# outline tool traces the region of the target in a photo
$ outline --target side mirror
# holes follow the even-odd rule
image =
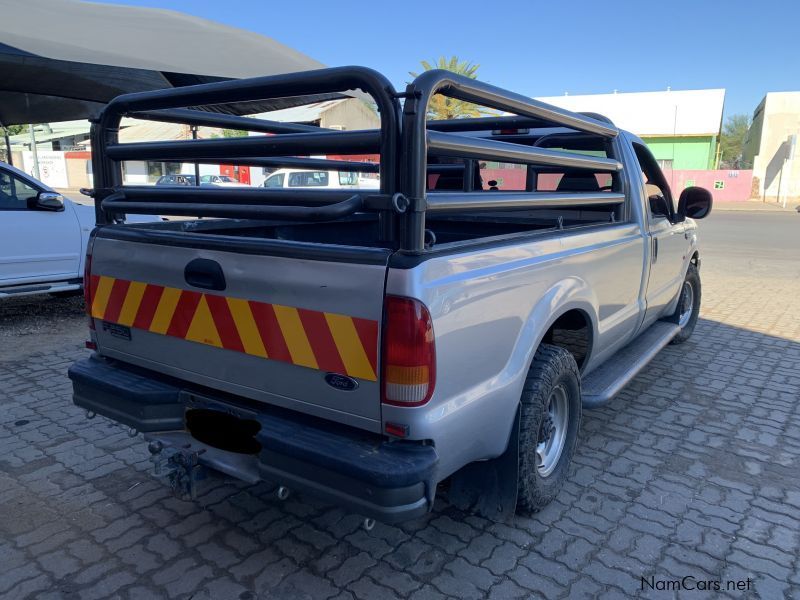
[[[707,216],[711,212],[713,201],[711,192],[705,188],[693,186],[683,190],[679,198],[678,213],[682,218],[689,217],[695,219],[701,219]]]
[[[36,195],[34,208],[39,210],[59,212],[64,210],[64,199],[62,195],[54,192],[41,191]]]

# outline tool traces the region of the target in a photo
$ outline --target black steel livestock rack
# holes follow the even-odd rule
[[[296,221],[330,221],[361,212],[377,212],[380,241],[411,253],[424,251],[426,215],[563,207],[616,206],[625,202],[617,142],[618,129],[604,117],[567,111],[485,83],[442,70],[421,73],[401,94],[379,72],[361,67],[342,67],[123,95],[110,102],[92,128],[94,191],[98,226],[116,221],[126,213],[184,215]],[[380,190],[326,190],[257,188],[167,187],[122,185],[122,162],[134,160],[301,168],[380,173]],[[382,121],[379,130],[343,131],[220,113],[223,104],[289,97],[306,97],[360,90],[373,99]],[[477,160],[517,163],[542,169],[581,170],[612,174],[612,190],[593,192],[536,191],[529,181],[526,191],[502,192],[474,189],[474,172]],[[119,143],[118,134],[122,117],[268,133],[275,135],[178,141]],[[521,144],[503,131],[551,127],[602,139],[609,149],[608,158]],[[513,115],[435,121],[427,118],[429,104],[435,93]],[[462,191],[427,191],[427,173],[450,170],[464,173]],[[316,154],[352,155],[378,153],[380,164],[303,157]],[[461,164],[429,164],[429,156],[464,160]],[[473,137],[463,132],[499,131],[490,137]]]

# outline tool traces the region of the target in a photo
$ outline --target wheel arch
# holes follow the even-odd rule
[[[522,362],[517,386],[520,399],[525,379],[535,357],[536,351],[542,343],[547,343],[548,333],[557,325],[567,319],[581,318],[584,322],[587,332],[587,344],[586,353],[582,361],[583,365],[588,364],[598,337],[598,318],[597,301],[594,293],[585,281],[577,278],[570,278],[559,281],[548,290],[533,308],[518,340],[519,355],[524,352],[525,358]],[[513,423],[511,419],[505,438],[505,448],[511,438]]]

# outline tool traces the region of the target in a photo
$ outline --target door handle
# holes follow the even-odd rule
[[[185,282],[192,286],[200,288],[221,291],[226,289],[226,281],[221,266],[216,261],[208,259],[198,258],[189,262],[184,269]]]
[[[658,256],[658,239],[657,237],[653,237],[653,246],[652,263],[656,263]]]

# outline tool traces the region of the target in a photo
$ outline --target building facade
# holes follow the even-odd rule
[[[743,155],[744,160],[751,162],[753,166],[754,179],[757,183],[759,195],[765,200],[774,201],[795,201],[800,199],[800,151],[797,147],[800,136],[800,92],[769,92],[755,109],[751,125],[745,140]]]
[[[643,139],[653,153],[662,168],[666,170],[703,170],[716,168],[725,92],[724,89],[695,90],[553,96],[536,99],[573,111],[599,113],[611,119],[618,127],[630,131]]]

